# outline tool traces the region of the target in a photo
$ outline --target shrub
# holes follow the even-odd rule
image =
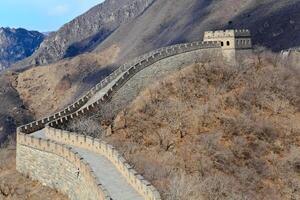
[[[85,119],[81,119],[72,121],[71,122],[68,127],[68,130],[72,132],[75,132],[80,133],[84,135],[95,137],[101,137],[103,132],[101,125],[97,120],[89,118]]]

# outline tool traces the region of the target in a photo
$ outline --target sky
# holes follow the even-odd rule
[[[42,32],[54,31],[59,29],[63,25],[94,6],[104,1],[102,0],[0,0],[0,27],[23,28],[30,30],[36,30]]]

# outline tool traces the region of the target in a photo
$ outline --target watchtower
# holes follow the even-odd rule
[[[204,33],[204,41],[218,41],[220,42],[224,57],[230,62],[236,61],[236,56],[237,52],[243,51],[246,50],[250,50],[252,49],[252,45],[251,34],[249,30],[245,29],[240,29],[242,30],[226,30],[208,31]]]

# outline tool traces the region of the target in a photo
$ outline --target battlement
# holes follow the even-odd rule
[[[221,43],[221,47],[225,56],[226,57],[227,56],[231,61],[229,62],[236,60],[234,59],[235,50],[244,49],[252,49],[252,45],[251,34],[250,30],[246,29],[233,29],[231,30],[224,30],[210,31],[206,31],[204,34],[204,41],[217,41]]]
[[[85,199],[93,199],[110,200],[111,198],[106,188],[105,189],[96,176],[90,165],[82,159],[78,152],[71,148],[63,144],[40,138],[36,138],[33,136],[21,133],[17,133],[17,160],[16,167],[18,171],[31,177],[36,180],[38,180],[44,184],[54,188],[68,195],[72,200],[75,194],[76,198]],[[63,169],[69,169],[59,173],[59,167],[61,164],[66,165]],[[80,177],[76,177],[76,173],[71,173],[78,169],[80,172]],[[76,183],[76,180],[83,184],[81,185],[88,186],[85,188]],[[54,170],[47,171],[43,171],[47,168],[51,168]],[[52,180],[49,180],[50,176]]]
[[[246,29],[237,29],[233,32],[235,33],[235,37],[245,36],[246,37],[251,37],[251,33],[250,30]]]
[[[126,161],[113,146],[110,145],[103,141],[91,137],[78,134],[66,131],[53,128],[47,126],[45,129],[45,133],[47,137],[53,141],[69,145],[84,148],[104,156],[114,164],[115,166],[133,187],[141,194],[147,199],[152,200],[161,200],[160,196],[157,190],[146,180],[133,169]],[[49,140],[47,144],[49,146]]]
[[[229,30],[224,30],[210,31],[206,31],[204,34],[204,41],[206,41],[206,39],[215,38],[232,37],[251,37],[251,33],[250,30],[246,29],[233,29]]]

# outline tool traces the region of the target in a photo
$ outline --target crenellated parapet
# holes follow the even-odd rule
[[[157,190],[151,184],[151,183],[146,180],[140,175],[136,172],[130,164],[126,162],[125,158],[112,146],[103,141],[87,136],[81,135],[74,133],[49,127],[48,125],[45,130],[46,136],[50,139],[57,142],[79,147],[95,152],[104,156],[114,164],[115,166],[127,180],[127,182],[131,184],[145,199],[150,200],[161,200],[160,196]]]
[[[130,65],[122,65],[110,75],[94,87],[85,95],[62,111],[56,113],[48,117],[30,123],[17,128],[18,130],[28,134],[32,133],[39,130],[43,129],[47,123],[56,124],[61,124],[68,120],[78,116],[82,116],[87,112],[91,112],[95,107],[109,100],[112,96],[115,91],[119,88],[135,74],[141,70],[147,67],[160,60],[176,55],[196,50],[203,49],[220,48],[220,42],[216,41],[206,41],[200,42],[201,41],[184,44],[179,44],[167,47],[164,47],[141,56],[137,63]],[[113,81],[115,81],[118,76],[119,78],[106,93],[99,99],[89,102],[94,94],[102,89],[106,86]]]
[[[251,49],[252,47],[251,35],[250,30],[246,29],[242,29],[240,30],[224,30],[212,31],[208,31],[204,33],[204,41],[217,41],[221,42],[222,49],[227,50],[232,50],[247,49]]]
[[[107,190],[103,186],[96,176],[90,165],[82,159],[82,157],[73,149],[64,144],[53,141],[35,137],[21,133],[17,133],[17,170],[22,173],[23,173],[44,184],[48,185],[49,178],[53,183],[53,180],[57,179],[62,183],[52,186],[56,189],[66,194],[70,197],[74,195],[72,192],[74,188],[78,188],[75,194],[79,197],[88,199],[111,200],[110,196]],[[58,167],[62,164],[72,166],[73,170],[58,174],[60,173],[49,174],[49,171],[41,171],[37,173],[25,168],[34,169],[39,169],[48,168],[52,164],[58,163],[58,157],[62,160],[57,166]],[[78,184],[83,184],[88,188],[90,192],[83,191],[85,188]],[[46,157],[40,156],[36,156],[33,154],[40,154],[49,155]],[[40,157],[41,161],[38,165],[34,162]],[[80,178],[76,177],[77,169],[80,174]],[[77,179],[79,183],[72,180],[72,176],[75,181]],[[55,159],[50,159],[51,154]],[[29,154],[25,152],[30,152]]]
[[[235,29],[233,30],[224,30],[210,31],[206,31],[204,34],[204,40],[212,38],[216,38],[231,37],[251,37],[251,34],[250,30],[246,29]]]
[[[242,51],[248,51],[252,49],[252,43],[251,34],[250,30],[246,29],[233,29],[231,30],[224,30],[210,31],[206,31],[204,34],[204,41],[217,41],[221,43],[221,47],[223,52],[223,56],[228,63],[231,64],[235,64],[237,60],[239,60],[237,53],[241,52]]]

